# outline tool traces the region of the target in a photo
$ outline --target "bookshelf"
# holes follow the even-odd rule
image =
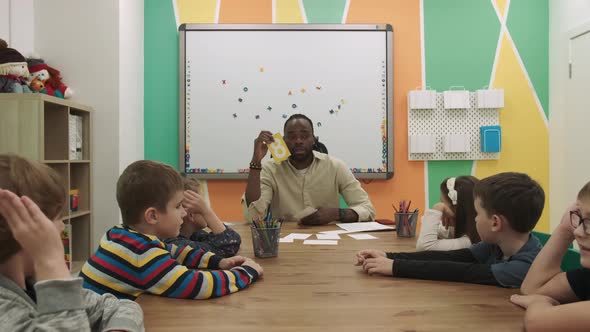
[[[92,186],[91,175],[92,169],[91,148],[92,108],[70,101],[42,94],[0,94],[0,153],[12,152],[44,163],[61,175],[67,195],[66,204],[60,218],[70,230],[71,254],[70,266],[73,275],[78,273],[83,263],[87,260],[93,249],[92,238]],[[74,145],[74,159],[70,159],[70,140],[73,129],[77,131],[77,145]],[[69,194],[71,189],[78,189],[77,210],[72,210],[72,202]],[[71,116],[79,116],[78,121],[73,128],[70,123]]]

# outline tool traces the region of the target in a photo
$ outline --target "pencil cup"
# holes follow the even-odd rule
[[[253,246],[255,256],[260,258],[273,257],[278,256],[278,250],[280,234],[280,227],[272,228],[258,228],[252,225],[251,229]]]
[[[415,237],[416,233],[416,228],[418,216],[418,211],[413,212],[403,213],[395,213],[394,215],[396,227],[397,237]]]

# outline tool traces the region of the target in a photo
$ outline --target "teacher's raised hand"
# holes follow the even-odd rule
[[[252,160],[253,163],[260,163],[268,151],[267,144],[274,142],[273,134],[269,131],[262,130],[254,142],[254,150]]]

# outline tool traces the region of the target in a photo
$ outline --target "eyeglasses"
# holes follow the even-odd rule
[[[583,227],[583,231],[584,229],[585,233],[590,235],[590,218],[582,218],[582,217],[579,211],[570,211],[570,218],[572,226],[575,228],[579,227],[581,224]]]

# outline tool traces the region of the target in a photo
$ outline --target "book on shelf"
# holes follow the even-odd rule
[[[70,114],[69,117],[69,160],[83,160],[83,120],[82,116],[78,115]]]

